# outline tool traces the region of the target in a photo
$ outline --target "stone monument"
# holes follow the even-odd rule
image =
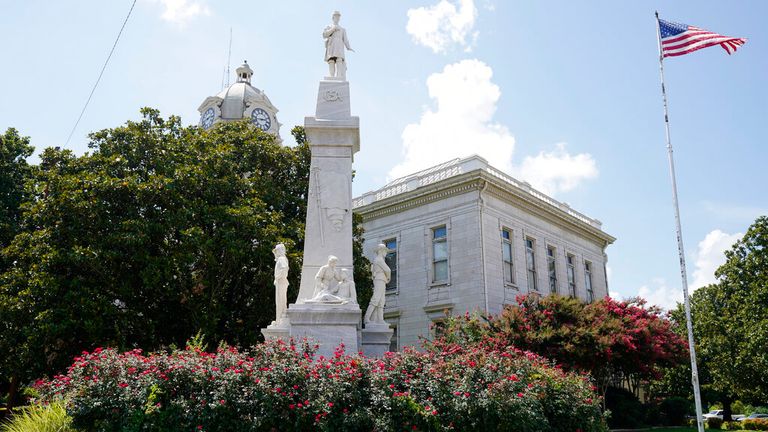
[[[359,149],[359,118],[351,115],[349,84],[346,80],[345,49],[351,50],[345,30],[338,25],[340,14],[334,11],[332,24],[324,29],[325,59],[329,66],[330,75],[320,80],[315,115],[305,118],[305,132],[311,151],[310,182],[308,194],[303,263],[299,291],[296,302],[288,307],[286,325],[282,326],[278,323],[262,330],[266,338],[310,337],[319,344],[318,354],[329,357],[340,344],[344,344],[347,353],[353,354],[365,349],[361,344],[361,312],[357,299],[354,282],[350,276],[353,269],[352,240],[352,200],[351,185],[353,156]]]

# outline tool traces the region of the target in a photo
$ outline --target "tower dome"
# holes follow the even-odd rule
[[[207,97],[197,110],[201,113],[200,126],[206,129],[212,128],[215,123],[245,119],[250,119],[255,126],[264,131],[274,134],[280,142],[282,141],[279,134],[280,124],[276,117],[278,110],[263,91],[251,85],[253,71],[246,61],[236,69],[237,81],[216,95]]]

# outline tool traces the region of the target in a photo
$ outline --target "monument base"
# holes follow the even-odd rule
[[[385,353],[389,351],[390,344],[393,333],[394,330],[386,323],[376,324],[378,323],[368,323],[362,331],[362,348],[363,354],[367,357],[383,357]]]
[[[289,339],[290,335],[290,323],[289,319],[285,318],[278,322],[274,321],[266,328],[261,329],[261,332],[265,339],[266,340],[272,340],[281,339],[285,340]]]
[[[346,354],[355,355],[359,352],[358,332],[360,328],[361,311],[358,304],[354,303],[340,304],[315,304],[305,303],[303,304],[290,304],[287,312],[290,323],[288,336],[298,340],[305,338],[312,338],[319,346],[316,356],[333,357],[335,349],[343,343]]]

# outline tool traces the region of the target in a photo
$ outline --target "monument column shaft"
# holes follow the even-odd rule
[[[305,232],[304,254],[299,294],[296,303],[301,304],[313,296],[316,275],[321,266],[327,264],[329,255],[338,257],[338,270],[346,269],[353,274],[352,239],[352,196],[351,185],[353,156],[359,149],[359,119],[350,115],[349,88],[348,82],[335,79],[327,79],[320,82],[315,117],[305,117],[305,132],[312,152]]]

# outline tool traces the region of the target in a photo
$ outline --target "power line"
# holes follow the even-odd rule
[[[86,102],[81,111],[75,124],[70,132],[65,144],[65,148],[70,141],[86,110],[99,83],[114,52],[118,42],[136,4],[137,0],[133,0],[131,7],[120,29],[113,45],[96,81],[88,97]]]

